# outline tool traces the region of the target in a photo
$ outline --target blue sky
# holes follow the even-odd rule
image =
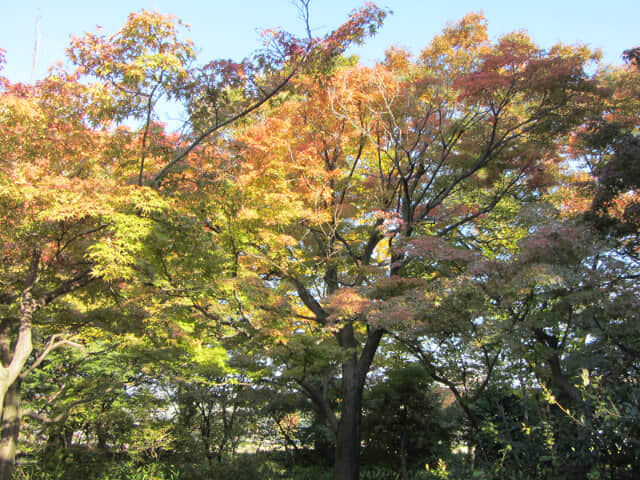
[[[55,0],[0,0],[0,47],[7,51],[7,64],[3,74],[13,81],[28,81],[42,77],[53,63],[64,58],[64,51],[71,35],[78,36],[101,25],[105,33],[115,32],[125,21],[129,12],[144,9],[174,14],[191,26],[187,36],[195,42],[201,62],[217,58],[243,58],[259,45],[259,31],[266,28],[279,27],[295,32],[303,28],[292,0],[182,0],[178,2],[166,0]],[[417,53],[449,22],[454,21],[471,11],[482,11],[488,20],[492,38],[513,30],[526,30],[538,44],[546,48],[559,41],[569,44],[582,43],[602,50],[607,63],[620,64],[622,50],[640,44],[640,0],[611,0],[607,2],[587,0],[538,0],[534,2],[487,0],[482,2],[462,0],[453,2],[414,0],[384,0],[375,3],[394,10],[379,35],[357,52],[367,64],[382,57],[385,49],[393,44]],[[337,27],[351,11],[365,2],[355,0],[313,0],[311,7],[311,21],[314,31],[319,34]],[[40,39],[36,67],[32,76],[32,69],[37,22]]]

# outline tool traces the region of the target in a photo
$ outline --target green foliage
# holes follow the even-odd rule
[[[63,480],[71,478],[84,478],[88,480],[181,480],[187,478],[178,470],[176,466],[162,463],[152,463],[141,465],[131,461],[115,461],[111,458],[80,451],[71,454],[67,452],[64,456],[48,458],[43,464],[38,466],[32,465],[19,466],[14,475],[14,480],[31,480],[36,478],[44,480]]]
[[[385,372],[383,379],[370,387],[366,393],[364,404],[363,433],[362,437],[364,442],[363,459],[364,463],[376,463],[400,470],[403,456],[408,469],[413,470],[423,465],[435,463],[449,452],[452,433],[450,424],[441,406],[443,396],[434,389],[431,380],[422,367],[411,364],[390,369]]]

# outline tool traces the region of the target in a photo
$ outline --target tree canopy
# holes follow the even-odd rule
[[[640,89],[637,48],[626,50],[624,67],[602,67],[598,54],[583,46],[538,47],[526,33],[514,32],[491,41],[483,15],[469,14],[447,27],[416,55],[391,47],[380,62],[369,66],[347,55],[348,47],[376,33],[389,12],[368,3],[335,30],[319,38],[311,35],[308,0],[299,2],[308,37],[299,39],[281,30],[266,31],[264,48],[241,62],[221,59],[200,63],[179,19],[147,11],[132,14],[119,32],[73,38],[66,53],[72,68],[54,67],[43,81],[24,85],[0,76],[0,207],[4,227],[0,233],[0,409],[3,421],[0,449],[0,479],[27,478],[29,474],[130,478],[150,474],[163,478],[260,477],[267,478],[399,478],[630,478],[639,466],[637,370],[639,366],[638,218]],[[180,110],[184,124],[177,129],[160,123],[159,111],[167,105]]]

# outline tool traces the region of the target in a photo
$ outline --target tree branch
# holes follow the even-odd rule
[[[224,121],[217,123],[204,131],[196,139],[192,141],[190,145],[180,152],[155,175],[151,182],[151,187],[155,189],[159,189],[162,183],[174,166],[183,160],[199,145],[208,137],[215,132],[223,128],[248,115],[259,108],[276,95],[287,85],[293,76],[297,73],[298,69],[294,68],[273,90],[257,102]]]
[[[316,321],[322,325],[326,324],[328,316],[327,312],[322,307],[300,280],[292,276],[285,277],[291,281],[292,281],[300,298],[307,308],[308,308],[314,313]]]
[[[19,375],[19,379],[24,379],[40,365],[52,351],[64,345],[84,350],[84,345],[62,338],[62,334],[54,334],[49,340],[46,345],[45,348],[31,365]]]
[[[72,409],[80,405],[92,402],[103,397],[115,389],[115,387],[111,386],[98,394],[82,399],[75,401],[65,407],[63,411],[54,417],[49,417],[31,410],[24,411],[23,415],[46,424],[50,424],[57,423],[68,417]]]

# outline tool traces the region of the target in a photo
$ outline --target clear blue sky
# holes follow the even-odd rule
[[[7,51],[7,64],[3,74],[15,82],[31,80],[37,18],[40,41],[34,79],[41,78],[55,61],[64,59],[64,51],[71,35],[79,36],[101,24],[105,33],[115,32],[124,22],[129,12],[144,9],[174,14],[192,27],[187,35],[195,42],[201,62],[217,58],[243,58],[259,45],[259,31],[266,28],[279,27],[295,32],[303,28],[296,8],[291,0],[76,0],[0,0],[0,47]],[[513,30],[526,30],[538,44],[546,48],[559,41],[570,44],[583,43],[602,50],[607,63],[620,64],[622,50],[640,44],[640,0],[553,0],[519,1],[487,0],[480,2],[458,0],[453,2],[418,0],[383,0],[376,3],[394,11],[378,36],[357,52],[367,64],[381,57],[388,46],[395,45],[417,52],[449,22],[454,21],[471,11],[482,11],[488,19],[490,34],[494,37]],[[344,21],[350,11],[365,3],[357,0],[313,0],[311,7],[312,28],[319,34],[334,28]]]

